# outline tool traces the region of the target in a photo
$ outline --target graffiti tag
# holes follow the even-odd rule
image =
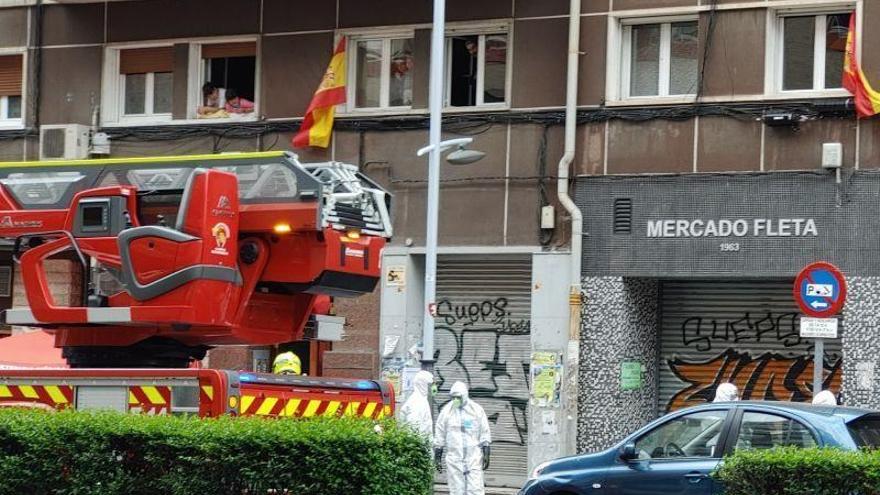
[[[712,401],[718,385],[725,382],[732,382],[740,389],[742,400],[808,401],[812,396],[813,359],[805,355],[790,357],[768,352],[753,357],[749,352],[740,352],[733,349],[729,349],[707,361],[695,362],[677,358],[666,361],[668,365],[677,378],[690,385],[674,395],[667,405],[668,411]],[[840,390],[842,358],[837,356],[833,361],[825,361],[824,366],[823,389],[829,389],[836,393]]]
[[[734,344],[751,343],[759,344],[768,341],[774,341],[781,342],[785,348],[797,347],[806,344],[800,337],[795,324],[798,314],[793,312],[775,316],[771,313],[755,316],[747,312],[740,318],[729,320],[721,320],[699,317],[692,317],[687,319],[682,323],[681,330],[682,343],[686,346],[692,347],[700,352],[708,352],[713,350],[713,346]]]
[[[500,297],[493,300],[486,300],[467,304],[453,305],[448,299],[440,301],[437,305],[437,317],[442,319],[445,324],[450,326],[459,325],[463,327],[481,325],[492,325],[499,333],[510,334],[528,334],[530,330],[530,321],[526,319],[512,319],[508,307],[509,303],[507,298]]]
[[[492,428],[493,443],[513,445],[525,445],[527,441],[527,416],[528,398],[516,396],[511,392],[528,390],[528,351],[530,347],[530,320],[513,317],[507,298],[502,297],[477,302],[457,305],[446,299],[437,303],[436,349],[435,356],[436,363],[435,378],[441,390],[447,391],[456,380],[467,384],[471,395],[484,408]]]

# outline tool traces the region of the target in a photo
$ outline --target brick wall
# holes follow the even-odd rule
[[[378,373],[379,325],[379,290],[351,299],[337,298],[334,302],[337,315],[346,317],[345,330],[345,339],[341,342],[334,342],[332,350],[324,353],[323,362],[323,375],[327,376],[351,378],[376,378]]]

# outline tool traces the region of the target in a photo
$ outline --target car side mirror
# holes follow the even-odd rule
[[[633,460],[638,458],[636,447],[634,442],[627,442],[620,450],[620,458],[625,461]]]

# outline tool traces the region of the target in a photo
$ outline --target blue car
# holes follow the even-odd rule
[[[835,447],[847,450],[880,447],[880,412],[842,407],[817,406],[799,403],[744,401],[701,405],[670,413],[645,426],[604,452],[557,459],[540,465],[531,474],[520,495],[706,495],[722,493],[721,485],[709,476],[725,455],[739,449],[767,449],[779,446],[814,447]]]

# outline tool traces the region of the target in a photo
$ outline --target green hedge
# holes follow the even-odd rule
[[[722,482],[727,495],[880,495],[880,452],[856,451],[844,451],[836,449],[807,449],[786,448],[767,450],[739,451],[725,459],[713,476]]]
[[[129,415],[110,413],[50,413],[38,411],[0,410],[0,494],[131,495],[248,495],[274,493],[306,494],[425,495],[432,491],[433,467],[425,441],[409,430],[397,427],[392,420],[381,422],[359,419],[272,420],[252,418],[225,418],[208,420],[180,417]]]

